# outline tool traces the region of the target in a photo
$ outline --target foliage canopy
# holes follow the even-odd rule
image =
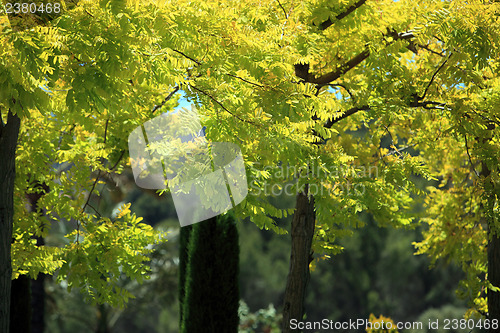
[[[283,233],[284,229],[272,219],[293,213],[290,209],[278,209],[265,200],[266,188],[281,188],[290,181],[292,193],[299,193],[305,184],[315,189],[316,229],[313,248],[316,253],[335,254],[342,249],[334,242],[363,224],[357,214],[368,210],[381,225],[410,226],[415,220],[408,212],[414,193],[427,196],[429,230],[418,251],[438,257],[448,255],[462,263],[471,276],[465,285],[477,309],[485,311],[484,287],[493,287],[479,277],[486,271],[487,227],[495,229],[498,222],[498,176],[499,145],[498,72],[499,3],[484,1],[326,1],[320,0],[302,1],[117,1],[82,1],[72,8],[63,3],[63,13],[49,23],[17,28],[13,17],[0,16],[0,110],[5,121],[5,109],[22,116],[23,124],[18,147],[13,254],[14,274],[52,273],[60,267],[59,276],[71,286],[80,286],[98,300],[118,304],[128,296],[125,291],[106,287],[122,273],[139,280],[147,274],[141,264],[148,245],[161,238],[124,207],[114,220],[100,217],[89,193],[98,194],[104,181],[127,167],[127,136],[133,129],[162,112],[171,111],[177,104],[174,95],[181,88],[201,111],[209,140],[235,143],[241,146],[252,193],[234,210],[239,218],[249,218],[260,227]],[[74,220],[77,229],[69,233],[65,248],[37,247],[30,238],[34,235],[46,235],[51,224],[67,223]],[[26,212],[24,194],[36,191],[36,181],[48,184],[51,191],[40,199],[39,208],[47,211],[45,217]],[[422,191],[411,182],[413,174],[441,181],[442,187]],[[358,193],[344,190],[355,184],[364,190]],[[366,173],[368,166],[376,167],[376,174]],[[480,221],[486,211],[490,222]],[[390,145],[380,144],[389,137]]]

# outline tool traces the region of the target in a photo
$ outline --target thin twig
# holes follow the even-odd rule
[[[201,58],[201,62],[203,62],[209,51],[209,46],[207,43],[206,51],[202,59]]]
[[[470,111],[479,116],[485,120],[490,121],[488,122],[494,123],[498,125],[500,125],[500,122],[498,120],[494,120],[487,117],[483,115],[482,115],[474,110],[472,108]]]
[[[384,125],[383,125],[387,133],[388,133],[391,140],[391,147],[394,147],[393,154],[398,153],[402,158],[402,154],[399,153],[399,151],[395,145],[394,140],[394,138],[391,132],[389,131],[388,126]]]
[[[101,178],[103,174],[104,173],[100,170],[99,170],[96,178],[93,183],[88,195],[87,199],[83,207],[82,208],[82,212],[84,213],[86,208],[88,207],[92,209],[101,218],[101,214],[90,204],[90,200],[97,184]],[[123,149],[118,159],[114,165],[110,168],[110,171],[114,170],[118,165],[124,155],[125,151]],[[78,244],[79,240],[80,226],[81,224],[79,220],[77,220],[77,239],[76,241]],[[107,118],[106,123],[104,137],[104,143],[106,143],[107,137],[107,131],[109,120]]]
[[[101,176],[101,170],[99,170],[98,174],[95,180],[89,193],[86,201],[83,207],[82,208],[82,213],[85,213],[85,209],[88,207],[90,207],[90,199],[95,189],[96,185],[99,180]],[[76,243],[79,243],[79,239],[80,229],[81,224],[80,220],[77,220],[77,234]],[[92,208],[95,210],[92,206],[91,208]]]
[[[376,151],[377,155],[379,158],[378,162],[379,161],[382,161],[383,162],[385,166],[387,166],[387,162],[384,160],[383,155],[382,157],[378,148]]]
[[[445,60],[439,67],[435,72],[431,78],[431,79],[424,92],[424,93],[420,99],[421,100],[423,100],[425,97],[428,91],[428,90],[433,82],[438,73],[444,66],[450,58],[453,53],[452,51],[447,58]]]
[[[288,15],[285,9],[279,0],[277,0],[277,1],[279,5],[283,11],[286,19],[288,19]]]
[[[171,49],[175,52],[194,62],[198,65],[202,65],[200,64],[202,63],[193,58],[178,50],[175,49]]]
[[[100,218],[101,214],[90,204],[90,200],[97,184],[103,175],[101,170],[99,170],[96,178],[89,193],[86,201],[83,207],[82,208],[82,212],[85,212],[85,209],[88,207],[94,210]],[[119,163],[124,155],[125,151],[124,149],[117,161],[112,167],[110,170],[111,171],[116,168]],[[77,224],[77,243],[79,242],[79,238],[80,222],[78,219]]]
[[[285,16],[285,20],[281,28],[282,31],[281,32],[280,40],[283,40],[285,29],[286,26],[288,22],[288,18],[289,18],[293,8],[293,6],[290,6],[290,9],[288,13],[286,12],[285,8],[284,8],[279,0],[277,0],[278,3],[281,8],[282,9]],[[281,48],[282,46],[278,44],[280,47]]]
[[[179,91],[180,87],[178,86],[176,86],[172,92],[163,100],[161,104],[157,105],[153,108],[152,113],[153,113],[165,105],[166,102],[171,99],[174,94],[178,91]]]
[[[104,138],[104,144],[106,144],[107,138],[107,133],[109,121],[109,117],[108,119],[107,117],[105,125]]]
[[[264,88],[264,86],[247,80],[235,75],[227,73],[224,73],[227,75],[241,80],[245,82],[261,88]]]
[[[413,147],[417,145],[417,143],[414,143],[414,144],[398,149],[394,150],[383,156],[381,158],[390,156],[396,154],[400,154],[398,155],[402,156],[401,152],[408,149]]]
[[[88,206],[86,207],[92,208],[90,209],[94,210],[94,211],[99,217],[103,216],[96,210],[98,209],[95,209],[90,203],[86,205]]]
[[[57,149],[59,150],[61,146],[63,140],[63,136],[66,135],[71,134],[71,133],[74,129],[76,126],[76,124],[73,124],[69,130],[68,132],[62,131],[61,130],[61,134],[59,138],[58,147]]]
[[[118,159],[114,165],[110,168],[110,171],[112,171],[116,168],[123,157],[125,153],[125,150],[122,150],[120,155]]]
[[[477,177],[479,178],[480,176],[479,174],[474,167],[471,156],[469,152],[467,137],[466,133],[464,136],[465,142],[466,150],[471,167]]]
[[[96,178],[89,193],[86,201],[82,209],[83,213],[88,205],[89,205],[90,199],[97,184],[101,177],[101,170],[99,170]]]
[[[446,56],[443,53],[435,51],[429,48],[428,45],[424,45],[418,44],[419,47],[428,51],[432,53],[440,56],[442,57]]]
[[[241,121],[255,125],[257,125],[257,124],[251,121],[243,119],[227,109],[226,107],[212,96],[200,89],[194,86],[190,86],[190,87],[199,92],[203,94],[208,97],[222,108],[222,109]]]
[[[444,44],[445,44],[443,40],[442,40],[438,37],[435,35],[431,36],[440,42]]]

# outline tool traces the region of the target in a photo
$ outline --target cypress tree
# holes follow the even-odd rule
[[[214,283],[217,289],[216,290],[218,297],[214,298],[218,302],[216,306],[220,310],[215,314],[219,314],[220,322],[223,322],[225,327],[222,331],[227,332],[238,332],[239,318],[238,314],[239,306],[239,239],[237,227],[235,219],[231,213],[226,214],[218,216],[217,219],[219,229],[217,245],[217,254],[215,261],[216,272],[219,272]]]
[[[180,228],[179,241],[179,282],[178,286],[179,290],[179,306],[180,312],[179,325],[182,326],[183,314],[183,308],[185,293],[185,289],[186,271],[188,260],[188,248],[189,240],[192,230],[193,225],[189,225]]]
[[[181,333],[193,332],[237,333],[239,321],[238,313],[239,301],[239,287],[238,283],[239,267],[239,248],[237,227],[233,216],[227,215],[215,217],[194,225],[189,239],[188,250],[189,254],[187,268],[185,273],[184,300],[182,312]]]

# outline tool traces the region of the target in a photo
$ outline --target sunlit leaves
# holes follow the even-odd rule
[[[337,253],[342,249],[334,242],[360,226],[359,213],[369,211],[381,225],[408,227],[415,219],[407,213],[414,195],[424,192],[413,185],[413,176],[440,180],[440,190],[427,196],[429,230],[418,251],[454,257],[470,267],[471,276],[484,270],[484,227],[473,229],[481,202],[498,208],[477,194],[489,192],[488,181],[498,184],[498,172],[494,172],[487,181],[473,176],[483,162],[493,171],[498,165],[499,138],[487,126],[499,121],[498,64],[498,20],[493,19],[499,5],[473,1],[368,1],[341,20],[336,19],[353,1],[131,1],[83,1],[46,26],[14,32],[0,15],[0,105],[25,116],[17,155],[16,216],[14,252],[15,274],[50,272],[63,265],[58,277],[70,286],[80,287],[97,300],[118,304],[131,295],[115,286],[122,273],[139,280],[147,274],[142,265],[147,245],[158,241],[157,235],[124,208],[115,220],[98,215],[98,208],[88,203],[89,194],[98,195],[107,181],[127,165],[127,135],[144,122],[176,106],[176,97],[164,103],[160,111],[152,112],[177,86],[198,106],[210,142],[234,142],[242,148],[249,181],[249,197],[235,208],[239,217],[248,218],[262,228],[285,232],[274,220],[293,212],[272,206],[267,199],[270,189],[297,194],[308,183],[316,199],[317,231],[313,247],[317,253]],[[368,49],[370,56],[319,91],[315,84],[300,82],[294,71],[295,63],[310,64],[310,73],[317,76],[341,70],[346,62]],[[47,227],[72,225],[61,249],[37,247],[29,238],[43,223]],[[24,193],[30,190],[26,178],[47,183],[52,190],[40,199],[46,218],[26,213]],[[338,122],[350,108],[368,106]],[[317,25],[330,18],[332,26],[321,31]],[[418,102],[432,102],[431,107],[409,106]],[[464,200],[472,206],[470,210],[459,210]],[[456,248],[466,237],[469,245],[460,249]],[[412,44],[404,37],[399,33],[412,35]],[[463,184],[470,186],[469,190],[459,191]],[[337,122],[325,129],[326,121]]]
[[[130,204],[122,207],[115,220],[104,218],[85,221],[73,232],[66,236],[72,241],[66,248],[64,254],[65,262],[58,274],[58,279],[65,282],[69,288],[78,287],[87,292],[87,296],[96,301],[124,306],[124,301],[133,296],[117,286],[118,282],[123,275],[140,282],[147,278],[148,269],[144,262],[148,259],[145,255],[151,251],[149,246],[156,243],[160,240],[159,235],[155,233],[151,227],[141,222],[142,219],[130,213]],[[109,291],[110,285],[114,290]]]

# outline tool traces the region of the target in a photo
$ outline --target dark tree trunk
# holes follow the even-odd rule
[[[31,333],[43,333],[45,329],[45,323],[44,319],[45,311],[45,280],[46,274],[40,273],[37,278],[31,280]],[[38,181],[34,187],[41,191],[33,193],[27,193],[26,196],[30,205],[30,212],[42,216],[43,212],[38,207],[38,202],[41,197],[49,191],[49,187],[45,184],[40,184]],[[44,238],[40,236],[34,236],[37,242],[37,246],[44,246],[45,242]],[[46,228],[46,225],[42,223],[41,228],[42,229]]]
[[[495,225],[493,208],[495,204],[497,191],[494,183],[491,179],[491,173],[492,171],[484,161],[482,160],[480,176],[484,180],[484,184],[486,199],[486,204],[481,206],[488,229],[488,245],[487,249],[488,271],[488,282],[495,287],[500,287],[500,230]],[[500,324],[500,292],[496,292],[489,289],[487,290],[488,320],[497,320]],[[484,144],[491,140],[491,135],[482,139],[475,138]],[[496,127],[494,123],[487,123],[487,129],[492,132]],[[498,332],[498,327],[494,328],[491,325],[489,331],[491,333]],[[495,172],[498,172],[498,166]]]
[[[0,332],[9,332],[11,289],[12,268],[11,263],[11,251],[13,216],[13,203],[15,171],[15,155],[20,125],[20,117],[9,112],[6,125],[1,119],[0,113]]]
[[[24,332],[31,333],[44,333],[44,327],[45,294],[44,285],[45,274],[40,273],[36,279],[31,279],[27,276],[19,276],[16,280],[12,280],[11,293],[10,333]],[[35,187],[42,189],[42,192],[32,193],[28,193],[26,197],[30,205],[29,211],[34,214],[39,214],[38,209],[38,201],[42,195],[48,192],[49,186],[37,184]],[[44,246],[44,238],[36,236],[37,246]],[[41,228],[46,227],[42,224]]]
[[[179,282],[178,286],[179,294],[179,327],[183,326],[182,325],[183,319],[184,303],[186,283],[186,273],[188,262],[188,249],[190,236],[192,231],[193,225],[189,225],[180,228],[179,251]]]
[[[309,278],[309,267],[312,257],[311,246],[315,228],[314,197],[308,198],[308,187],[306,187],[304,192],[299,193],[297,196],[295,213],[293,217],[291,229],[291,250],[290,265],[284,299],[283,315],[282,332],[291,332],[290,325],[290,320],[295,319],[299,321],[302,320],[304,312],[304,304],[306,289]]]
[[[495,201],[495,194],[494,185],[490,180],[486,180],[487,194],[487,204],[483,208],[487,220],[488,230],[488,246],[487,250],[488,268],[488,280],[494,287],[500,287],[500,231],[494,224],[493,213],[493,209]],[[492,320],[495,319],[500,323],[500,293],[489,290],[487,291],[488,313],[488,319]],[[481,177],[488,178],[491,174],[491,170],[489,170],[485,163],[482,163]],[[498,332],[498,328],[494,329],[490,328],[489,333]]]
[[[31,279],[31,316],[31,333],[43,333],[45,330],[45,320],[44,322],[45,314],[45,280],[46,274],[40,273],[36,279]]]
[[[239,301],[239,246],[237,225],[230,212],[193,225],[188,242],[188,256],[185,271],[184,290],[182,316],[183,320],[180,329],[182,333],[200,332],[209,333],[234,333],[238,332],[239,319],[238,315]]]
[[[97,308],[97,324],[96,333],[110,333],[111,331],[109,327],[109,322],[108,324],[109,318],[108,319],[109,314],[109,310],[105,304],[99,304]]]
[[[488,280],[493,286],[500,287],[500,239],[497,234],[491,235],[491,232],[489,232],[490,239],[488,245]],[[497,319],[500,324],[500,292],[493,292],[492,290],[488,290],[488,317],[490,320]],[[490,329],[490,332],[498,332],[498,328],[496,329]]]
[[[31,327],[29,318],[31,317],[31,306],[30,301],[31,297],[30,292],[30,278],[25,275],[20,275],[18,278],[12,281],[11,289],[10,322],[10,333],[31,332]]]

